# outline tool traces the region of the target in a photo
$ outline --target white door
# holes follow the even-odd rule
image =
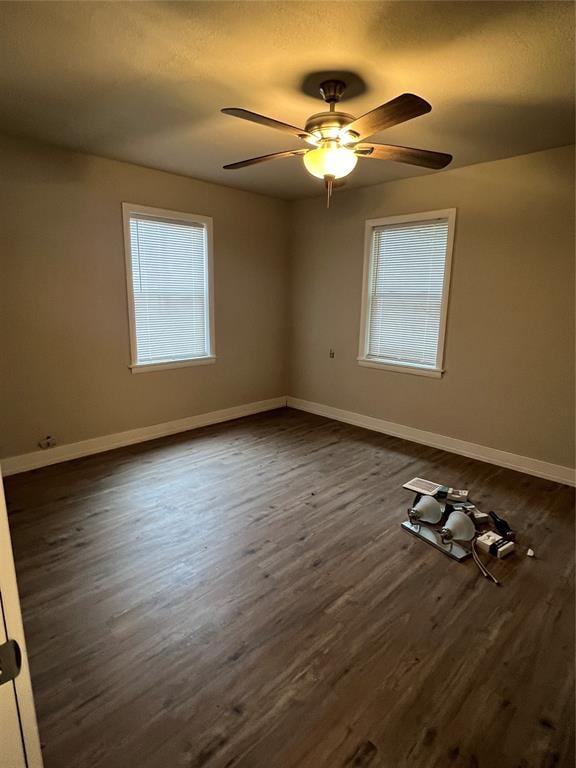
[[[0,767],[5,768],[43,768],[25,643],[21,617],[2,480],[0,475],[0,687]],[[10,667],[6,662],[2,647],[8,640],[15,641],[20,657],[20,668],[16,677],[1,684],[2,678],[11,677],[5,672]]]
[[[0,765],[4,768],[26,768],[26,761],[18,711],[15,687],[15,682],[11,681],[0,685]],[[2,614],[0,628],[0,645],[6,642],[7,638]]]

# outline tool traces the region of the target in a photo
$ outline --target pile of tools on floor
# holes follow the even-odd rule
[[[500,583],[490,572],[480,558],[480,551],[499,559],[507,556],[515,550],[515,533],[504,519],[492,511],[487,513],[482,511],[469,500],[469,490],[459,490],[420,478],[415,478],[402,486],[415,494],[414,501],[408,509],[408,519],[401,524],[404,529],[452,558],[461,561],[471,556],[484,577],[499,585]],[[532,558],[535,554],[530,548],[526,554]]]

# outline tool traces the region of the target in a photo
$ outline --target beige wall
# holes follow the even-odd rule
[[[289,203],[144,168],[16,140],[0,139],[0,457],[35,451],[39,438],[50,433],[63,444],[286,394],[570,467],[574,460],[574,228],[574,148],[564,148],[338,193],[329,212],[322,198]],[[129,344],[121,212],[122,201],[211,215],[214,219],[217,364],[133,375],[128,368]],[[447,372],[441,380],[357,366],[365,218],[457,207],[457,217],[445,360]]]
[[[38,438],[51,433],[62,444],[286,394],[286,244],[287,202],[122,163],[3,138],[0,142],[0,312],[0,456],[36,451]],[[128,367],[130,359],[121,208],[122,201],[202,214],[214,217],[216,364],[132,375]]]
[[[561,148],[336,194],[332,210],[326,212],[324,199],[304,200],[293,204],[291,271],[291,395],[324,404],[566,466],[574,464],[574,157],[573,148]],[[441,380],[362,367],[357,364],[365,218],[457,207],[457,216],[445,358],[446,373]],[[329,359],[329,347],[335,348],[335,359]]]

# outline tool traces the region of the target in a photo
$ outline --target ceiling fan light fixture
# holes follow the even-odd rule
[[[338,126],[328,126],[320,130],[315,130],[311,133],[316,137],[319,143],[324,140],[328,140],[335,141],[339,139],[340,129]]]
[[[340,145],[346,146],[349,145],[354,145],[358,142],[359,138],[357,134],[351,131],[348,131],[344,128],[340,130],[338,138]]]
[[[342,185],[333,183],[349,174],[356,168],[358,157],[395,161],[432,169],[445,168],[453,158],[448,154],[409,147],[365,142],[369,138],[379,132],[429,112],[432,108],[429,103],[415,94],[405,93],[358,117],[335,108],[346,86],[343,80],[329,79],[320,84],[321,94],[329,109],[310,116],[302,128],[238,107],[229,107],[222,109],[223,113],[281,131],[299,139],[315,148],[286,150],[225,165],[224,169],[239,169],[273,159],[302,156],[305,168],[311,175],[323,180],[327,190],[327,207],[329,207],[333,189]]]
[[[309,173],[318,178],[324,179],[328,177],[335,179],[343,178],[353,171],[356,166],[358,159],[357,155],[351,150],[341,146],[336,142],[328,142],[317,148],[309,151],[303,156],[304,164]]]

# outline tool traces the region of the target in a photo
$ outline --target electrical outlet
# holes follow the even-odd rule
[[[51,448],[56,445],[56,439],[49,435],[39,440],[38,444],[39,448],[43,449],[43,450]]]
[[[335,354],[334,349],[330,348],[329,352],[329,356],[332,360],[335,356]]]

